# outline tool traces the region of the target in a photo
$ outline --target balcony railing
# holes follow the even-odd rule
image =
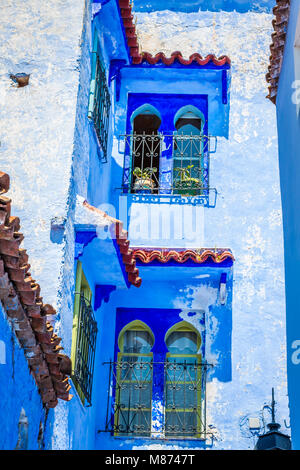
[[[207,370],[211,365],[206,363],[202,364],[192,359],[180,362],[173,359],[165,362],[152,362],[151,357],[124,357],[121,361],[104,363],[110,367],[106,424],[105,431],[117,436],[168,439],[205,439],[207,434],[206,425],[206,382]]]
[[[216,152],[216,138],[202,135],[171,134],[167,135],[163,134],[127,134],[119,137],[123,143],[124,160],[123,187],[123,193],[176,195],[191,196],[208,196],[210,188],[209,173],[210,154]]]
[[[85,298],[83,294],[76,293],[76,295],[80,295],[80,299],[78,323],[76,343],[76,352],[74,372],[75,379],[79,386],[88,404],[91,406],[93,375],[96,344],[97,330],[97,323],[94,317],[94,313],[89,301]]]

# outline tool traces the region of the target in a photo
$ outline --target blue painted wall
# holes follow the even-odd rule
[[[296,112],[296,104],[292,101],[296,90],[293,84],[295,80],[294,59],[294,44],[297,21],[300,9],[300,0],[292,0],[291,8],[283,62],[277,99],[278,135],[279,139],[279,158],[283,215],[285,258],[286,292],[287,332],[287,348],[288,382],[290,405],[292,441],[294,449],[300,450],[300,411],[299,400],[300,366],[299,358],[300,338],[299,297],[298,292],[300,253],[299,239],[300,235],[300,187],[299,183],[300,165],[300,120]]]
[[[111,392],[109,380],[109,362],[115,359],[118,351],[117,340],[121,329],[133,320],[141,320],[151,328],[155,338],[155,342],[153,347],[154,361],[163,361],[167,350],[164,341],[165,335],[169,328],[181,321],[186,321],[199,331],[201,338],[201,353],[208,363],[213,363],[214,367],[209,372],[208,381],[211,387],[215,380],[226,383],[231,381],[232,327],[232,266],[222,267],[217,266],[212,267],[197,265],[187,267],[183,265],[179,266],[157,265],[151,266],[140,266],[140,271],[143,278],[143,286],[138,289],[120,290],[111,293],[109,304],[104,304],[97,313],[100,340],[97,353],[99,359],[95,371],[94,394],[97,401],[96,436],[96,449],[119,449],[144,448],[152,445],[159,446],[176,446],[180,448],[201,448],[212,445],[212,440],[208,439],[206,443],[189,440],[134,439],[115,437],[110,433],[104,431],[107,418],[111,419],[111,408],[107,409],[103,404],[107,404]],[[225,271],[228,277],[226,306],[221,305],[218,298],[218,292],[221,273]],[[197,295],[203,298],[201,302],[197,301]]]
[[[37,387],[33,377],[30,373],[29,367],[23,351],[18,342],[15,334],[8,322],[6,315],[0,302],[0,345],[1,349],[0,360],[0,388],[1,392],[0,409],[0,450],[14,450],[17,444],[19,436],[19,426],[18,426],[21,410],[24,409],[28,422],[28,426],[27,449],[37,450],[39,447],[38,438],[40,423],[45,427],[45,413]]]

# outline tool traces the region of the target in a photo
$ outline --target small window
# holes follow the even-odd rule
[[[98,52],[93,52],[92,77],[90,89],[90,97],[88,117],[94,120],[94,126],[99,145],[102,151],[102,161],[107,162],[108,141],[109,123],[111,104],[111,100],[109,90],[107,84],[105,70],[103,66]]]
[[[72,350],[71,354],[73,367],[72,376],[75,386],[83,404],[91,405],[93,376],[97,331],[97,323],[95,320],[92,305],[92,293],[88,283],[83,272],[81,262],[78,262],[77,267],[74,307],[72,343]]]
[[[118,361],[116,369],[116,403],[115,426],[116,435],[121,435],[142,436],[149,437],[151,433],[152,376],[153,369],[151,348],[152,349],[154,342],[154,338],[149,328],[141,322],[136,321],[127,326],[120,334],[119,340],[120,352],[118,356]]]

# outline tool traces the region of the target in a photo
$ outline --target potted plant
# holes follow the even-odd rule
[[[191,177],[190,169],[194,167],[194,165],[189,165],[183,168],[179,167],[174,169],[178,173],[179,179],[176,179],[174,185],[177,194],[185,195],[190,196],[197,196],[203,187],[201,179]]]
[[[136,178],[133,186],[134,192],[139,193],[152,193],[155,186],[155,182],[152,178],[153,174],[157,172],[157,168],[146,168],[142,170],[138,167],[136,167],[133,171],[133,175]]]

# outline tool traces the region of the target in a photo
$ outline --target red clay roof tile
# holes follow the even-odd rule
[[[162,263],[166,263],[172,260],[181,264],[191,260],[198,264],[202,264],[210,258],[216,263],[219,264],[226,260],[230,259],[234,261],[233,255],[230,249],[188,249],[184,250],[176,249],[166,249],[133,248],[133,255],[135,259],[139,259],[143,263],[147,264],[156,260]]]
[[[20,226],[18,217],[10,217],[11,200],[3,195],[9,188],[9,176],[0,171],[0,299],[8,317],[13,320],[15,327],[15,333],[24,351],[28,364],[37,384],[43,403],[49,408],[55,407],[58,402],[57,397],[68,401],[73,396],[69,394],[70,386],[68,380],[71,362],[68,357],[58,353],[63,348],[59,346],[61,339],[54,334],[53,328],[47,320],[46,315],[51,315],[55,313],[55,309],[48,304],[44,305],[40,296],[40,287],[34,280],[28,272],[29,267],[27,251],[19,247],[24,237],[18,231]],[[51,361],[46,358],[50,353]],[[69,369],[65,365],[69,363]],[[59,392],[55,391],[59,388]]]
[[[267,82],[270,84],[268,97],[275,105],[277,96],[278,86],[282,63],[289,17],[290,11],[290,0],[276,0],[276,5],[273,9],[273,11],[275,18],[272,23],[273,24],[274,32],[272,35],[272,43],[270,47],[271,54],[270,59],[270,63],[266,77]]]

